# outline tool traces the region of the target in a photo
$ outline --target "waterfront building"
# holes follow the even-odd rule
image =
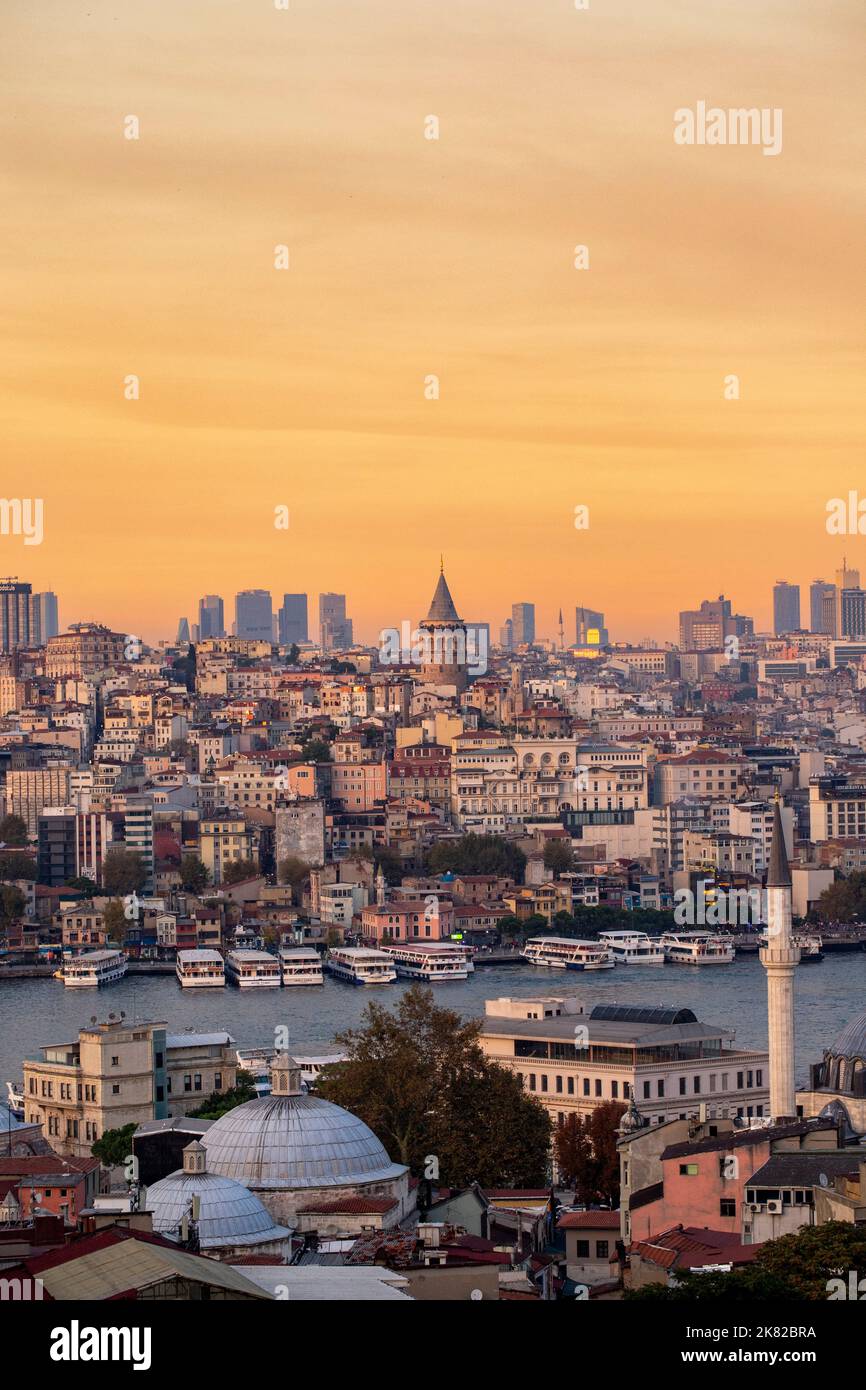
[[[607,1100],[627,1102],[634,1096],[645,1118],[654,1125],[672,1117],[697,1115],[703,1105],[719,1116],[760,1116],[768,1113],[768,1052],[733,1046],[734,1029],[701,1023],[690,1009],[600,1003],[587,1013],[567,1010],[548,1017],[515,1018],[507,1000],[488,1000],[480,1040],[486,1056],[518,1073],[526,1087],[560,1123],[571,1113],[586,1115]]]
[[[235,1085],[237,1066],[231,1037],[227,1033],[201,1034],[169,1034],[164,1023],[128,1021],[113,1013],[105,1021],[82,1028],[74,1041],[43,1046],[40,1059],[24,1059],[24,1101],[26,1122],[38,1125],[56,1153],[89,1156],[93,1143],[108,1130],[183,1113],[200,1105],[211,1093],[229,1090]]]

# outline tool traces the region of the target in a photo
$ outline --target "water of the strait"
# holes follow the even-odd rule
[[[324,986],[265,989],[182,989],[173,976],[130,976],[100,989],[70,990],[54,978],[0,982],[0,1083],[21,1078],[23,1057],[36,1058],[43,1045],[72,1041],[94,1015],[103,1020],[109,1011],[125,1011],[127,1019],[164,1021],[171,1032],[228,1030],[239,1046],[272,1046],[276,1025],[287,1026],[290,1041],[298,1050],[317,1042],[330,1042],[338,1031],[358,1024],[368,1002],[393,1006],[410,983],[404,980],[382,987],[356,987],[327,977]],[[756,956],[740,956],[730,965],[712,967],[664,966],[621,966],[601,972],[574,973],[526,965],[478,968],[468,981],[433,985],[435,1000],[467,1017],[483,1015],[485,998],[546,994],[574,996],[589,1010],[597,1002],[690,1007],[701,1021],[734,1029],[738,1046],[765,1048],[767,1043],[766,976]],[[866,1009],[866,952],[828,955],[822,963],[798,967],[795,977],[797,1084],[807,1082],[809,1064],[818,1061],[848,1021]],[[1,1084],[0,1099],[5,1099],[5,1084]]]

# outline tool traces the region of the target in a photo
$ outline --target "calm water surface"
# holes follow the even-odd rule
[[[402,980],[390,986],[358,988],[327,977],[324,986],[250,990],[182,990],[173,975],[134,977],[94,990],[69,990],[53,978],[0,982],[0,1098],[5,1099],[5,1080],[21,1078],[23,1057],[37,1057],[42,1045],[71,1041],[95,1013],[103,1019],[109,1010],[124,1010],[128,1018],[164,1021],[173,1032],[227,1029],[239,1046],[271,1046],[275,1025],[287,1026],[294,1046],[331,1041],[338,1030],[356,1024],[369,1000],[393,1006],[410,983]],[[766,978],[757,958],[739,957],[727,967],[617,966],[612,970],[582,974],[528,966],[481,967],[465,982],[433,985],[436,1001],[468,1017],[483,1015],[485,998],[553,994],[577,997],[588,1008],[598,1002],[690,1007],[701,1021],[734,1028],[738,1045],[766,1048]],[[795,978],[797,1081],[801,1086],[808,1079],[808,1070],[851,1018],[866,1010],[866,952],[828,956],[823,963],[798,968]]]

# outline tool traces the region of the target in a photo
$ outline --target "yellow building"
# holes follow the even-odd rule
[[[213,884],[217,885],[222,882],[224,870],[228,864],[253,857],[255,837],[253,831],[248,828],[243,817],[224,813],[218,813],[201,821],[199,843],[199,855],[209,872]]]

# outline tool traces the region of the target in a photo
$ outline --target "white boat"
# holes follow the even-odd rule
[[[319,952],[312,948],[299,948],[281,947],[279,951],[279,960],[283,986],[320,985],[324,983],[322,960]]]
[[[572,938],[551,936],[530,938],[521,953],[524,959],[535,965],[578,971],[583,971],[613,968],[615,964],[612,952],[603,943]]]
[[[609,948],[617,964],[630,964],[639,965],[664,964],[665,954],[659,941],[651,939],[645,932],[622,930],[599,933],[599,941]]]
[[[58,975],[63,981],[65,987],[89,987],[110,983],[123,977],[127,973],[128,959],[125,953],[119,950],[104,949],[80,954],[64,956]]]
[[[398,976],[428,982],[464,980],[475,970],[468,948],[448,943],[385,944],[382,949],[393,961]]]
[[[394,982],[397,976],[393,961],[390,956],[381,950],[363,947],[339,947],[330,951],[326,964],[326,969],[337,978],[356,985],[369,985],[386,984]]]
[[[247,949],[231,950],[226,954],[225,961],[226,976],[230,982],[241,988],[279,987],[281,979],[280,972],[280,964],[276,957],[267,952]]]
[[[176,976],[182,987],[187,988],[216,987],[225,987],[225,965],[222,955],[216,950],[204,948],[197,948],[177,951]]]
[[[735,957],[735,947],[729,940],[709,933],[695,932],[686,933],[664,933],[660,940],[667,962],[691,965],[718,965],[731,963]]]

